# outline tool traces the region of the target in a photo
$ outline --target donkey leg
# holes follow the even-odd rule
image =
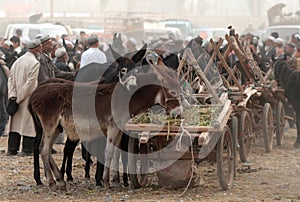
[[[59,169],[52,156],[51,152],[49,154],[49,159],[50,165],[56,179],[58,188],[60,188],[62,190],[66,190],[66,184],[64,180],[60,170]],[[59,134],[59,130],[57,128],[54,132],[50,142],[50,149],[49,151],[52,151],[53,145]]]
[[[300,148],[300,114],[296,112],[296,119],[297,133],[297,137],[296,141],[294,145],[295,148]]]
[[[66,190],[66,184],[60,171],[57,165],[52,157],[51,153],[50,155],[50,161],[51,167],[56,179],[58,188],[62,190]]]
[[[109,188],[109,171],[112,159],[114,155],[115,147],[118,147],[120,143],[121,139],[121,133],[118,128],[119,127],[114,126],[110,126],[107,130],[107,142],[105,152],[105,165],[103,177],[103,181],[105,188]]]
[[[114,155],[113,158],[112,163],[113,161],[112,174],[113,177],[112,182],[113,183],[112,187],[117,188],[121,187],[120,186],[120,182],[119,169],[120,151],[121,153],[120,149],[119,149],[115,147]]]
[[[97,166],[95,176],[96,182],[96,186],[102,186],[101,180],[103,175],[104,169],[104,164],[100,162],[97,160]]]
[[[42,137],[42,134],[37,134],[36,138],[35,136],[34,145],[33,153],[34,157],[34,178],[36,182],[37,185],[43,185],[42,180],[41,182],[40,171],[39,154],[39,149]]]
[[[98,144],[99,146],[99,151],[97,155],[96,153],[97,159],[97,166],[95,176],[96,182],[96,186],[102,186],[102,182],[101,182],[103,175],[104,170],[105,154],[106,141],[106,137],[101,137],[99,140]]]
[[[105,154],[104,155],[106,144],[106,137],[103,136],[103,137],[98,138],[92,142],[95,144],[97,144],[97,149],[98,150],[94,151],[94,155],[96,156],[97,160],[97,167],[95,175],[96,182],[96,186],[102,186],[102,179],[104,170]]]
[[[129,186],[128,179],[128,173],[127,169],[128,167],[128,153],[123,151],[122,153],[122,157],[120,158],[122,158],[123,170],[123,183],[125,187]]]
[[[50,140],[50,136],[48,135],[44,135],[42,147],[41,152],[41,156],[43,161],[45,173],[47,179],[50,187],[52,188],[56,188],[55,183],[51,170],[52,170],[50,161],[50,157],[51,153],[50,153],[52,146],[51,148]]]
[[[64,178],[64,176],[66,169],[66,163],[68,159],[69,155],[70,146],[71,142],[68,137],[67,139],[64,146],[63,153],[63,159],[60,171],[63,178]]]
[[[127,175],[128,171],[127,172],[128,164],[128,148],[129,136],[125,133],[122,134],[121,145],[121,150],[122,148],[121,156],[123,167],[123,183],[125,187],[129,186],[128,179],[128,173]]]
[[[67,139],[64,148],[64,156],[62,165],[61,170],[62,177],[64,177],[65,169],[66,167],[66,173],[68,182],[73,180],[72,173],[72,162],[75,149],[78,144],[79,140],[71,141],[68,137]],[[64,165],[67,163],[67,166]]]
[[[113,155],[114,150],[113,146],[114,147],[110,141],[107,141],[105,152],[105,164],[103,176],[103,184],[106,189],[108,189],[110,187],[109,182],[109,171],[111,162]]]

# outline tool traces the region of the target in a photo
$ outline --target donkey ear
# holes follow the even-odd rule
[[[114,33],[113,38],[113,42],[115,42],[117,38],[117,33]]]
[[[65,49],[68,50],[67,47],[66,43],[64,38],[62,38],[63,43],[63,47],[67,48]]]
[[[142,59],[145,55],[147,50],[147,43],[145,43],[140,50],[136,53],[135,54],[132,58],[132,60],[136,63],[137,63],[142,60]]]
[[[77,49],[79,40],[77,39],[75,42],[73,49],[75,52],[76,50]]]
[[[109,47],[113,56],[118,63],[124,58],[112,48],[110,44],[109,43]]]

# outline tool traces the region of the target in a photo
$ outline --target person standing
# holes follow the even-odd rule
[[[41,54],[39,59],[40,63],[40,68],[38,78],[38,84],[39,84],[46,81],[47,79],[52,78],[60,78],[68,80],[74,80],[75,74],[74,72],[67,72],[59,70],[55,65],[52,58],[51,57],[51,53],[53,50],[53,42],[49,35],[47,35],[40,38],[40,39],[42,46]],[[63,144],[64,142],[64,138],[63,131],[59,131],[60,133],[55,143],[56,144]]]
[[[7,129],[9,133],[8,142],[8,148],[7,155],[17,155],[20,146],[21,138],[23,136],[22,143],[22,155],[28,155],[32,154],[33,148],[33,143],[35,135],[36,134],[32,118],[27,108],[30,96],[38,85],[38,77],[40,65],[38,59],[41,50],[40,45],[40,40],[33,40],[29,42],[28,47],[29,51],[15,61],[11,68],[8,80],[8,97],[10,101],[16,102],[19,106],[15,114],[10,116],[8,125]]]
[[[68,57],[66,50],[64,47],[62,47],[58,48],[55,52],[55,55],[56,59],[55,63],[54,63],[59,70],[67,72],[71,72],[71,68],[67,65]]]
[[[1,57],[3,53],[1,51],[0,53],[0,136],[4,135],[5,126],[7,122],[8,118],[8,115],[6,110],[8,99],[7,100],[8,95],[7,92],[8,94],[7,81],[8,83],[9,70],[4,61]]]
[[[105,54],[99,48],[99,40],[97,36],[96,36],[93,35],[88,38],[88,44],[89,48],[85,51],[82,53],[81,58],[80,68],[81,68],[91,63],[98,63],[102,64],[107,62],[107,59]]]
[[[52,40],[49,35],[47,35],[40,38],[40,39],[42,46],[41,54],[40,57],[39,62],[40,60],[40,69],[38,78],[38,82],[39,84],[45,81],[50,78],[62,78],[68,80],[74,80],[74,76],[75,76],[73,72],[65,72],[58,69],[55,65],[50,55],[54,47],[53,46]]]

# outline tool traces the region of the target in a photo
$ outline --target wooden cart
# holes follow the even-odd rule
[[[263,135],[266,152],[271,152],[273,145],[273,138],[275,135],[275,128],[276,130],[277,145],[281,145],[283,134],[283,130],[285,121],[285,117],[283,105],[279,96],[279,91],[274,90],[267,80],[268,75],[264,75],[255,61],[249,48],[249,41],[246,41],[243,45],[239,40],[239,36],[236,34],[231,36],[227,35],[225,37],[228,43],[228,46],[223,55],[216,49],[216,45],[211,41],[212,44],[221,62],[222,67],[225,68],[229,75],[226,79],[224,78],[225,83],[230,92],[230,96],[235,104],[234,110],[237,114],[239,121],[238,139],[240,148],[239,149],[240,158],[242,162],[247,162],[255,136]],[[233,68],[229,68],[225,59],[232,51],[239,61],[237,62]],[[241,77],[236,77],[238,74]],[[274,122],[274,116],[276,117]]]
[[[180,125],[162,124],[155,124],[151,123],[143,124],[126,124],[126,130],[130,135],[128,153],[129,151],[129,175],[134,188],[138,188],[147,184],[148,178],[149,166],[151,161],[178,160],[187,159],[199,163],[205,160],[211,160],[217,164],[217,175],[220,186],[225,190],[231,187],[234,178],[236,153],[236,139],[238,123],[236,118],[233,113],[233,107],[231,102],[228,98],[228,91],[216,91],[216,89],[208,79],[204,73],[205,67],[200,67],[191,50],[186,49],[178,71],[181,77],[186,79],[188,83],[192,83],[191,79],[196,79],[203,85],[205,90],[195,95],[189,102],[202,100],[195,105],[198,107],[204,107],[217,108],[218,112],[215,113],[214,118],[209,125],[205,126],[193,125],[185,125],[183,121]],[[181,142],[187,142],[191,144],[185,145],[185,151],[178,150],[176,146],[176,150],[168,149],[174,143],[181,146]],[[184,69],[183,63],[188,63],[187,68],[189,69]],[[181,84],[186,84],[186,81]],[[193,78],[189,77],[190,74]]]

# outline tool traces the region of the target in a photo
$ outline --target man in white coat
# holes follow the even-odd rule
[[[9,100],[15,100],[19,105],[18,109],[14,115],[10,116],[8,124],[7,129],[9,133],[8,142],[8,148],[7,155],[16,155],[18,152],[20,147],[21,137],[23,137],[22,142],[22,155],[31,155],[33,150],[33,143],[35,135],[35,130],[32,118],[29,112],[27,107],[30,96],[38,85],[38,78],[40,63],[37,58],[38,58],[41,50],[41,43],[39,39],[35,39],[30,41],[28,46],[29,51],[15,61],[11,68],[8,80],[8,96]]]

